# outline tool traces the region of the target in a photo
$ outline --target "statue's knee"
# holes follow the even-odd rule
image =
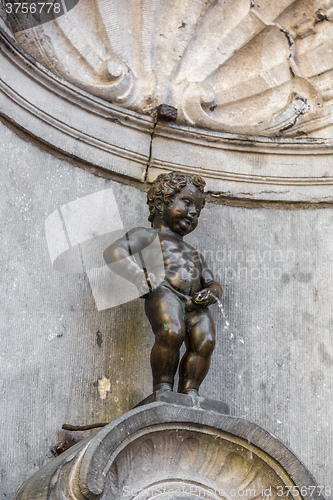
[[[215,345],[215,338],[208,334],[200,345],[198,350],[198,354],[203,357],[209,357],[212,353],[214,351]]]
[[[157,342],[161,345],[172,348],[173,349],[179,349],[184,339],[184,332],[180,329],[173,328],[169,328],[161,332],[157,337]]]

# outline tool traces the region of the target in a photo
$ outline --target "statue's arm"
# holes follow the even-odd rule
[[[109,246],[103,253],[104,260],[113,272],[137,285],[141,282],[144,276],[144,272],[142,268],[136,261],[135,256],[153,241],[156,236],[156,231],[146,228],[135,228],[128,232],[122,237]]]
[[[219,282],[215,280],[214,276],[212,272],[209,268],[204,258],[201,255],[200,262],[201,260],[202,278],[202,285],[204,289],[208,289],[214,294],[217,299],[220,299],[222,295],[222,288]]]
[[[214,303],[221,298],[222,294],[222,288],[219,282],[215,280],[212,272],[209,268],[205,260],[202,255],[200,255],[201,275],[201,280],[202,290],[196,293],[191,301],[198,306],[203,308],[208,306]]]

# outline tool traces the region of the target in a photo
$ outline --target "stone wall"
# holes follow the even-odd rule
[[[0,497],[11,499],[21,483],[51,459],[50,447],[65,437],[61,429],[62,423],[83,424],[111,420],[131,408],[151,392],[151,378],[148,359],[153,337],[143,311],[143,302],[139,299],[112,309],[98,312],[86,274],[62,274],[52,269],[44,228],[46,218],[58,208],[78,198],[109,188],[113,188],[124,226],[148,225],[144,190],[97,177],[36,147],[1,124],[0,147],[2,160],[1,193],[2,217],[2,267],[0,372],[2,384],[1,431],[2,454]],[[274,433],[292,449],[312,472],[319,485],[332,486],[333,468],[332,437],[332,373],[333,355],[331,336],[333,322],[332,303],[332,209],[271,210],[206,204],[197,230],[186,239],[202,251],[224,288],[225,318],[217,306],[212,308],[217,327],[218,339],[211,370],[202,387],[204,396],[227,401],[232,414],[250,419]],[[104,377],[110,380],[110,390],[102,400],[98,381]]]

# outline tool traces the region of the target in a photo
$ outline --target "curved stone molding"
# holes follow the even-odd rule
[[[153,181],[159,173],[176,170],[203,175],[207,183],[206,189],[215,196],[221,195],[244,200],[268,200],[277,202],[294,201],[328,203],[333,201],[332,191],[333,179],[331,174],[333,165],[332,146],[326,141],[283,139],[273,141],[262,137],[250,138],[239,136],[231,136],[208,131],[188,129],[175,125],[158,124],[155,128],[150,165],[147,178],[149,182]],[[174,153],[167,158],[166,152],[170,151]]]
[[[81,0],[66,14],[36,27],[13,33],[19,45],[52,72],[89,93],[141,113],[152,113],[159,104],[166,103],[178,109],[178,123],[230,133],[270,137],[308,135],[315,137],[333,137],[332,77],[333,63],[330,53],[332,49],[333,27],[332,2],[328,0],[283,0],[275,3],[270,0],[177,0],[173,2],[142,0]],[[4,21],[10,26],[10,15],[3,12]]]
[[[176,170],[187,172],[201,172],[207,182],[207,189],[214,195],[229,197],[238,200],[259,200],[279,202],[333,202],[332,149],[333,140],[325,139],[268,138],[257,136],[252,137],[198,129],[175,124],[155,123],[153,118],[120,107],[102,100],[77,88],[53,74],[29,56],[7,35],[2,31],[0,49],[0,114],[16,126],[50,147],[66,155],[84,162],[103,175],[103,171],[141,182],[152,181],[161,171]],[[295,97],[295,105],[299,111],[305,102],[299,97]]]
[[[240,418],[232,417],[210,410],[158,401],[134,409],[112,422],[92,437],[80,443],[51,462],[23,485],[17,495],[15,500],[63,500],[68,497],[74,500],[94,499],[109,500],[141,499],[208,498],[212,500],[237,498],[260,499],[267,497],[274,499],[285,498],[305,499],[309,493],[314,500],[323,500],[320,491],[305,468],[289,450],[273,436],[261,428]]]
[[[150,152],[150,141],[154,123],[152,118],[110,104],[80,90],[56,76],[23,52],[10,37],[0,30],[0,63],[1,67],[0,84],[0,114],[22,129],[53,148],[65,154],[102,168],[140,181],[144,180]]]

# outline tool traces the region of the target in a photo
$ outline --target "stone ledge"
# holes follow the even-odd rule
[[[197,398],[193,398],[190,396],[185,394],[169,391],[156,391],[150,395],[134,407],[136,408],[148,404],[155,402],[160,402],[199,409],[203,410],[214,411],[228,416],[230,412],[229,407],[226,403],[206,398],[199,396]]]

